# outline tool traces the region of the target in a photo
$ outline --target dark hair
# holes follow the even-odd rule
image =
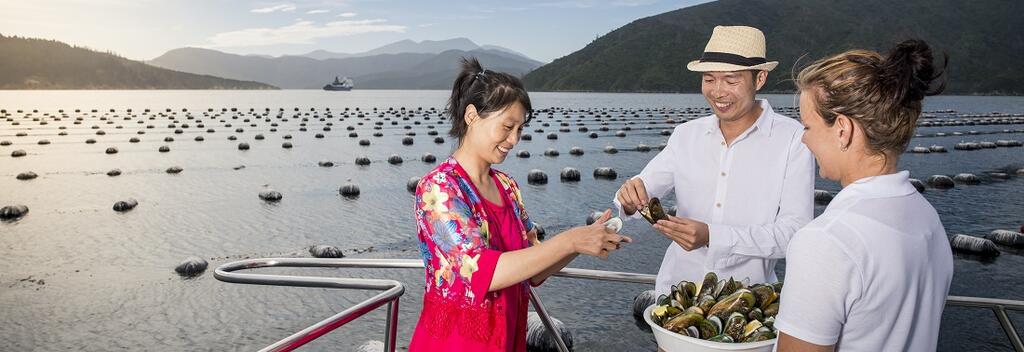
[[[466,108],[471,104],[476,108],[481,117],[485,117],[489,113],[501,110],[517,102],[521,104],[527,112],[526,123],[532,116],[532,108],[529,97],[520,79],[507,73],[491,71],[483,69],[476,57],[464,58],[459,61],[461,69],[454,82],[451,95],[446,108],[446,112],[452,121],[452,125],[449,135],[459,139],[460,144],[467,131],[467,124],[464,119]]]
[[[944,69],[949,59],[945,54],[941,70],[934,65],[932,51],[928,44],[921,40],[908,40],[898,44],[885,56],[873,51],[853,50],[814,62],[800,72],[796,79],[798,89],[812,95],[818,113],[830,127],[839,115],[844,115],[858,123],[864,130],[869,151],[886,155],[899,155],[906,147],[914,132],[917,120],[921,113],[923,97],[940,94],[945,89]]]

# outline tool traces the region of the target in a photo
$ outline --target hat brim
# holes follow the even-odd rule
[[[732,64],[716,62],[702,62],[699,60],[695,60],[687,63],[687,69],[696,72],[728,72],[750,70],[757,70],[772,71],[779,64],[776,60],[753,66],[744,66]]]

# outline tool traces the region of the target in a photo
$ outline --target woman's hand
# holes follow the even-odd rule
[[[610,253],[620,248],[620,243],[624,242],[628,243],[632,241],[629,237],[619,235],[612,230],[605,227],[604,222],[608,221],[611,217],[611,210],[607,209],[592,225],[578,227],[571,230],[573,241],[573,248],[576,253],[584,254],[602,258],[607,258]]]

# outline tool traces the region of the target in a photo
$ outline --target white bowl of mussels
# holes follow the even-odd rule
[[[661,295],[643,313],[645,321],[651,327],[659,348],[666,352],[743,351],[772,351],[777,333],[774,327],[774,317],[778,310],[778,295],[776,291],[781,289],[781,284],[760,284],[749,286],[744,282],[731,279],[719,281],[714,273],[709,272],[700,286],[684,281],[672,287],[670,295]]]

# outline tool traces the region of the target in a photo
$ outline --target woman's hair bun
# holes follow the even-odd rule
[[[907,104],[923,100],[925,96],[937,95],[945,89],[944,70],[948,61],[948,55],[943,55],[942,68],[936,67],[931,48],[926,42],[916,39],[902,41],[892,49],[881,64],[880,71],[883,84],[900,104]]]

